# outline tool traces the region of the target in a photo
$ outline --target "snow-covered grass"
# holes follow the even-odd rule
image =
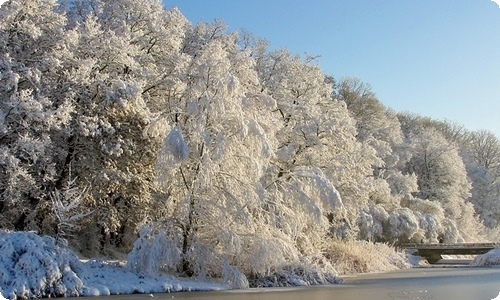
[[[316,262],[309,262],[305,263],[297,263],[284,266],[278,269],[274,269],[270,276],[262,276],[256,275],[249,278],[250,287],[277,287],[302,286],[332,284],[342,283],[342,279],[337,276],[337,272],[330,264],[321,266]]]
[[[332,262],[339,274],[351,274],[360,273],[381,272],[394,270],[411,267],[407,260],[405,252],[397,252],[394,248],[382,243],[375,243],[364,241],[335,241],[329,249],[326,255]]]
[[[81,262],[76,254],[71,250],[57,244],[56,240],[50,237],[43,237],[31,232],[11,232],[0,231],[0,300],[22,298],[34,298],[64,296],[99,296],[115,294],[150,293],[159,293],[181,291],[204,290],[217,290],[226,289],[224,285],[214,282],[208,282],[163,276],[151,277],[130,272],[125,267],[118,263],[91,260],[87,262]]]
[[[500,266],[500,249],[496,248],[482,255],[477,255],[474,259],[470,264],[470,266]]]

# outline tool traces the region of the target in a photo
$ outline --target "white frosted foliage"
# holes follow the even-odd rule
[[[165,273],[175,273],[181,261],[181,257],[180,240],[177,236],[176,232],[169,232],[167,227],[160,227],[159,224],[148,224],[141,229],[139,238],[135,242],[133,248],[128,257],[127,267],[133,272],[149,274],[155,276]]]
[[[81,264],[75,254],[68,250],[57,246],[55,240],[49,237],[40,237],[33,233],[11,233],[0,231],[0,291],[5,296],[11,298],[35,298],[65,296],[78,296],[83,294],[83,284],[76,272],[81,268]]]
[[[188,147],[181,132],[178,128],[173,128],[170,132],[165,138],[164,147],[162,152],[172,156],[175,160],[180,162],[187,159],[189,152]]]
[[[243,289],[248,288],[249,284],[248,280],[244,274],[240,272],[237,268],[233,267],[226,262],[227,263],[224,263],[223,271],[222,272],[224,281],[230,288]]]

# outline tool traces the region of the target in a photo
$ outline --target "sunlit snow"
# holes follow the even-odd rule
[[[472,266],[500,266],[500,248],[497,248],[492,250],[485,254],[476,256],[474,260],[469,264]]]
[[[224,285],[211,282],[182,279],[163,276],[158,276],[154,278],[128,271],[125,266],[117,262],[112,263],[103,261],[92,260],[85,262],[81,262],[75,253],[67,248],[58,246],[56,240],[50,237],[41,237],[31,232],[19,232],[11,233],[0,231],[0,300],[22,298],[36,298],[62,296],[99,296],[116,294],[149,293],[158,293],[201,290],[218,290],[225,289]]]

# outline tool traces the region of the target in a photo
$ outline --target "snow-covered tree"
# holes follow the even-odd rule
[[[245,285],[245,277],[254,284],[261,284],[274,274],[288,274],[284,277],[298,276],[310,283],[333,281],[334,269],[326,262],[321,263],[321,250],[325,247],[323,239],[329,228],[327,213],[342,207],[338,193],[321,169],[311,164],[295,169],[281,179],[286,190],[275,190],[276,179],[270,176],[277,168],[270,166],[276,158],[280,135],[278,131],[283,128],[283,118],[275,113],[280,108],[274,97],[258,86],[258,79],[250,49],[238,49],[236,34],[224,35],[221,23],[200,24],[193,28],[186,40],[184,51],[192,56],[186,76],[189,80],[184,94],[172,103],[167,119],[169,130],[157,161],[157,182],[167,195],[163,221],[146,226],[129,257],[129,267],[154,272],[171,269],[201,276],[220,276],[232,284]],[[156,263],[146,259],[151,246],[158,253],[173,253],[166,260]],[[289,192],[294,197],[287,200],[283,192]],[[323,96],[328,99],[329,89],[325,88]],[[313,125],[302,123],[302,130]],[[319,268],[312,272],[311,265]],[[314,120],[309,118],[307,122],[313,124]]]
[[[66,41],[69,54],[64,64],[65,70],[64,77],[66,90],[71,91],[74,110],[70,132],[63,141],[65,152],[62,165],[64,169],[58,181],[66,183],[70,167],[81,188],[89,186],[84,203],[92,208],[94,221],[82,234],[84,240],[94,244],[82,247],[97,247],[96,237],[100,237],[101,247],[109,243],[119,246],[130,246],[135,238],[137,229],[150,215],[154,190],[154,167],[157,153],[162,140],[152,127],[157,117],[150,109],[154,109],[168,101],[166,95],[177,88],[175,69],[183,67],[175,60],[180,57],[180,49],[187,21],[177,10],[165,11],[159,1],[142,1],[140,5],[135,1],[74,1],[68,6],[70,22],[68,29],[69,35]]]
[[[498,200],[500,197],[500,141],[495,135],[487,131],[470,132],[463,140],[461,150],[469,177],[472,182],[472,194],[469,199],[486,226],[492,228],[498,226],[500,221],[500,204]]]
[[[400,129],[400,125],[396,115],[382,105],[377,98],[370,85],[362,82],[356,78],[344,78],[339,83],[335,93],[338,98],[345,102],[350,113],[356,121],[357,137],[360,141],[365,142],[372,143],[374,139],[382,141],[391,144],[402,143],[402,133]]]
[[[445,217],[451,222],[449,227],[453,231],[455,227],[460,231],[460,235],[446,235],[453,242],[464,239],[471,240],[479,238],[479,233],[482,227],[475,215],[475,211],[470,203],[465,201],[470,195],[471,185],[468,179],[463,161],[459,154],[456,146],[452,143],[446,140],[442,134],[431,128],[425,128],[417,123],[410,126],[411,130],[406,132],[412,153],[410,158],[404,167],[405,174],[416,174],[419,190],[413,196],[425,200],[436,201],[441,204],[445,213]],[[453,223],[457,224],[452,226]]]
[[[408,204],[420,201],[415,195],[420,191],[418,184],[419,177],[413,172],[406,171],[407,162],[411,159],[413,152],[404,139],[400,121],[395,113],[381,104],[369,85],[355,78],[343,78],[334,91],[334,96],[345,103],[350,114],[355,121],[357,132],[356,138],[364,147],[373,150],[376,158],[371,161],[372,173],[370,183],[367,187],[368,204],[364,206],[358,206],[359,210],[358,224],[360,228],[358,238],[378,241],[399,242],[411,240],[419,241],[423,238],[437,240],[437,234],[443,233],[436,228],[429,228],[427,218],[435,219],[439,226],[443,215],[429,215],[421,212]]]
[[[343,102],[331,99],[332,81],[322,73],[312,57],[301,58],[283,50],[269,52],[265,51],[265,43],[258,43],[253,52],[261,81],[261,90],[274,98],[277,103],[276,116],[281,120],[282,126],[277,133],[278,147],[277,153],[266,175],[267,187],[271,207],[280,219],[309,218],[307,223],[317,224],[318,228],[304,227],[294,235],[303,236],[299,240],[314,244],[314,239],[320,239],[325,230],[331,230],[341,236],[347,237],[356,231],[356,206],[367,202],[366,187],[369,183],[366,176],[371,172],[370,164],[374,158],[372,150],[356,142],[354,124]],[[342,196],[344,204],[335,200],[337,192]],[[332,191],[326,194],[317,191],[327,188]],[[314,220],[314,211],[322,218]],[[303,248],[308,250],[310,245]]]
[[[378,159],[373,166],[373,172],[375,177],[381,178],[387,180],[393,176],[396,166],[401,159],[400,155],[404,154],[396,149],[403,141],[403,136],[400,124],[396,114],[391,110],[383,106],[377,98],[369,85],[356,78],[343,78],[336,89],[334,96],[346,103],[349,114],[356,120],[357,138],[361,143],[365,143],[372,147],[376,152]],[[386,172],[391,174],[385,174]]]
[[[203,276],[222,275],[225,263],[247,273],[265,273],[267,265],[274,265],[268,260],[283,255],[282,260],[288,255],[283,248],[280,254],[267,251],[258,256],[255,247],[262,247],[265,239],[271,242],[278,237],[267,236],[261,212],[262,188],[259,181],[274,150],[272,128],[265,118],[275,103],[253,89],[257,81],[253,62],[248,53],[237,48],[235,36],[213,36],[211,26],[203,24],[195,28],[187,40],[190,44],[184,48],[195,52],[186,73],[189,82],[184,93],[172,105],[167,119],[170,128],[157,161],[157,181],[167,194],[165,215],[163,219],[164,229],[168,227],[170,238],[177,237],[170,245],[178,250],[180,255],[176,267],[178,271]]]
[[[70,93],[64,88],[59,80],[65,72],[62,62],[67,34],[64,30],[66,24],[64,15],[59,13],[57,2],[49,0],[41,1],[9,1],[0,8],[0,142],[0,223],[0,227],[23,230],[36,230],[52,232],[51,224],[42,224],[46,214],[50,215],[52,205],[48,194],[56,187],[61,169],[60,163],[65,151],[57,141],[67,135],[71,116],[74,110]]]

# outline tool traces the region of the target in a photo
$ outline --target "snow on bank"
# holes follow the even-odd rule
[[[413,267],[418,267],[427,266],[429,265],[426,259],[421,257],[421,256],[416,255],[417,250],[415,249],[408,249],[407,252],[407,257],[409,264]]]
[[[168,277],[164,276],[154,278],[130,272],[119,264],[92,260],[85,263],[81,262],[75,253],[67,248],[58,246],[54,238],[48,237],[43,237],[31,232],[11,232],[0,231],[0,300],[22,298],[34,298],[64,296],[99,296],[115,294],[150,293],[156,293],[199,290],[217,290],[226,289],[224,285],[220,284]]]
[[[474,259],[470,264],[470,266],[500,266],[500,249],[498,248],[497,248],[490,251],[485,254],[476,256]]]

